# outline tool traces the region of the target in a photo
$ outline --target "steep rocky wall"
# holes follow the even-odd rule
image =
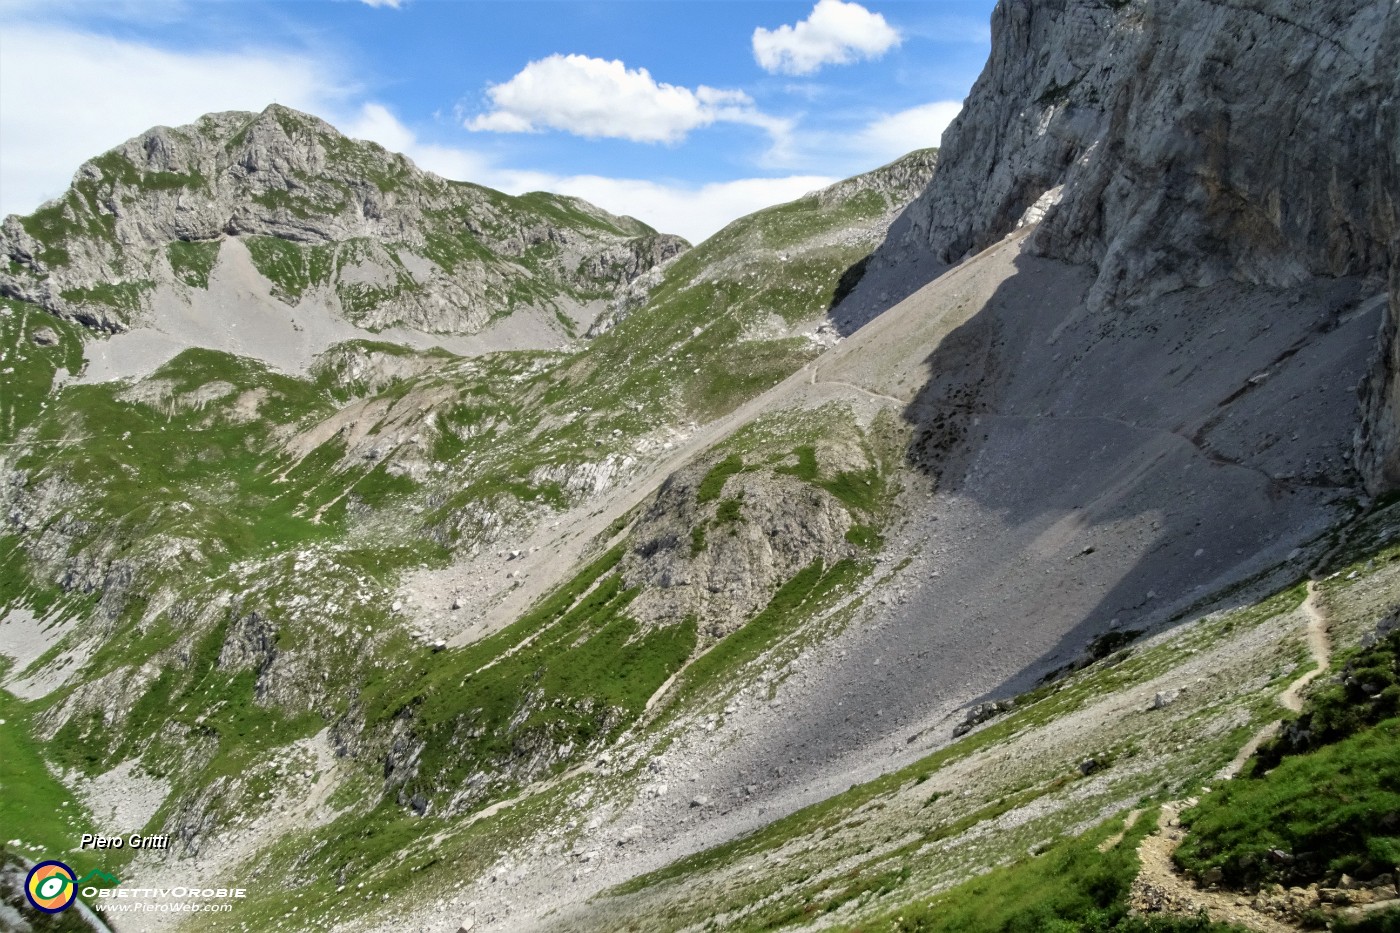
[[[1400,248],[1400,5],[1392,0],[1348,0],[1319,4],[1296,0],[1001,0],[992,18],[992,55],[958,118],[944,135],[940,167],[928,189],[893,229],[872,266],[886,269],[918,262],[943,267],[998,241],[1032,212],[1044,214],[1030,246],[1039,254],[1097,268],[1088,303],[1094,309],[1136,305],[1175,290],[1227,281],[1289,287],[1316,275],[1373,277],[1379,290]],[[1392,303],[1382,366],[1366,391],[1367,425],[1358,433],[1358,460],[1373,488],[1400,483],[1400,393],[1394,385],[1400,354],[1394,340],[1400,299],[1391,276]]]

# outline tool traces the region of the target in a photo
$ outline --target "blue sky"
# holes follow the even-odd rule
[[[935,144],[987,59],[992,0],[699,2],[449,2],[445,0],[305,0],[273,3],[178,0],[0,0],[0,213],[27,212],[61,192],[79,163],[156,124],[179,125],[212,110],[258,110],[273,100],[323,116],[343,131],[405,152],[426,169],[518,193],[540,189],[567,192],[698,241],[732,218],[883,163],[913,148]]]

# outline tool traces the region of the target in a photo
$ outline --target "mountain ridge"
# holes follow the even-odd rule
[[[568,314],[690,245],[680,238],[658,233],[635,219],[617,217],[578,199],[533,193],[514,198],[471,183],[446,181],[369,142],[352,141],[320,119],[273,104],[259,114],[232,112],[209,115],[186,127],[153,129],[84,164],[69,191],[25,219],[11,216],[0,229],[0,250],[9,260],[0,277],[0,292],[110,331],[126,329],[149,307],[148,293],[173,280],[198,288],[213,261],[207,246],[226,236],[248,238],[257,264],[290,303],[297,303],[307,289],[328,289],[337,312],[375,330],[403,323],[432,333],[474,333],[518,306]]]

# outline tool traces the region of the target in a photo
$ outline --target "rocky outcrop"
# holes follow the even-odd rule
[[[275,104],[259,114],[232,112],[207,115],[191,126],[158,127],[81,166],[68,193],[25,218],[10,216],[0,228],[0,252],[10,261],[0,275],[0,293],[99,328],[117,331],[139,320],[153,290],[163,283],[200,281],[213,257],[199,248],[225,237],[260,237],[275,241],[253,251],[260,269],[288,301],[319,290],[335,296],[348,318],[378,329],[403,322],[428,331],[462,333],[478,330],[495,317],[524,307],[552,310],[606,295],[689,245],[631,218],[615,216],[577,199],[538,193],[515,198],[476,185],[444,180],[372,143],[350,140],[317,118]]]
[[[620,565],[626,585],[643,587],[628,611],[645,622],[665,625],[693,616],[708,637],[724,637],[762,609],[781,585],[816,560],[829,567],[854,552],[845,536],[855,522],[840,501],[827,491],[789,475],[760,469],[729,477],[718,496],[703,502],[696,493],[706,474],[691,467],[668,478],[635,526],[631,548]]]
[[[1349,0],[1321,5],[1295,0],[1001,0],[992,18],[992,55],[960,114],[945,134],[937,177],[894,227],[872,264],[883,269],[921,264],[924,278],[997,241],[1028,219],[1041,218],[1030,247],[1042,255],[1096,268],[1088,305],[1099,310],[1138,305],[1177,289],[1232,281],[1290,288],[1313,276],[1355,276],[1390,282],[1392,310],[1377,374],[1365,388],[1367,418],[1357,438],[1358,464],[1373,489],[1400,483],[1400,396],[1395,377],[1400,368],[1395,322],[1400,295],[1392,268],[1400,246],[1400,9],[1390,0]]]
[[[218,668],[226,670],[253,669],[257,675],[256,692],[258,698],[263,700],[266,690],[265,675],[278,656],[277,642],[278,632],[270,620],[255,610],[244,615],[237,616],[230,621],[218,659]]]
[[[329,384],[335,392],[350,398],[371,397],[379,394],[386,388],[399,382],[412,379],[442,363],[447,357],[441,358],[408,352],[395,346],[348,342],[332,348],[318,358],[312,369],[315,375]]]
[[[901,210],[925,189],[933,175],[939,160],[939,150],[934,148],[914,150],[892,162],[871,171],[842,180],[808,195],[823,207],[840,207],[866,192],[872,192],[884,201],[887,210],[893,214]]]

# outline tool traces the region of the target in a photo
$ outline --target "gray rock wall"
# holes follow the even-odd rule
[[[881,269],[924,262],[932,272],[992,244],[1011,231],[1046,192],[1063,185],[1057,203],[1047,203],[1031,247],[1041,255],[1093,266],[1097,272],[1087,300],[1094,310],[1136,306],[1178,289],[1230,281],[1290,288],[1314,276],[1372,278],[1378,291],[1389,275],[1392,303],[1380,368],[1365,392],[1367,423],[1358,433],[1358,461],[1373,488],[1400,483],[1400,392],[1394,383],[1400,357],[1395,341],[1400,299],[1391,270],[1400,246],[1400,5],[1390,0],[1078,0],[1001,0],[994,14],[992,55],[959,116],[944,136],[940,165],[931,185],[894,227],[872,266]]]

